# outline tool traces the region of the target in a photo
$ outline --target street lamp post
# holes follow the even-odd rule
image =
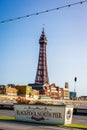
[[[77,77],[75,77],[74,80],[74,92],[76,96],[76,87]],[[75,98],[76,98],[76,97],[75,96]]]

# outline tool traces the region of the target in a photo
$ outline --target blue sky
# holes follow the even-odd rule
[[[47,55],[48,71],[50,83],[54,83],[59,86],[64,87],[65,83],[65,82],[69,82],[69,86],[71,91],[73,91],[75,86],[76,86],[76,89],[78,96],[83,95],[87,95],[87,12],[87,3],[85,3],[81,5],[78,5],[66,8],[60,10],[47,13],[38,15],[39,16],[33,16],[29,18],[24,19],[6,23],[4,24],[0,24],[0,79],[0,84],[9,84],[7,83],[23,84],[34,83],[35,79],[38,60],[39,52],[39,40],[42,30],[43,24],[45,24],[45,33],[48,41],[47,48]],[[44,0],[0,0],[0,21],[25,15],[30,14],[49,9],[54,8],[75,2],[79,2],[81,0],[48,0],[50,1]],[[74,82],[74,77],[77,77],[77,80],[76,84]]]

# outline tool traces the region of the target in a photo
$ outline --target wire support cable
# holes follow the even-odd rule
[[[0,24],[4,24],[5,23],[14,21],[19,20],[26,18],[27,18],[38,15],[43,14],[49,12],[55,11],[61,9],[73,6],[80,4],[86,3],[87,1],[87,0],[83,0],[85,1],[76,2],[78,3],[73,3],[65,5],[55,8],[50,9],[43,11],[35,13],[22,16],[18,17],[5,20],[0,21]]]

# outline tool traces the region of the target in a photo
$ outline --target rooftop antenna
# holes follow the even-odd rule
[[[43,30],[44,32],[45,25],[44,23],[43,26]]]

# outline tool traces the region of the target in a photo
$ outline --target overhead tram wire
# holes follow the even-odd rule
[[[5,20],[0,21],[0,24],[2,24],[14,21],[22,19],[27,18],[38,15],[45,13],[54,11],[65,8],[73,6],[80,4],[86,3],[87,1],[87,0],[83,0],[85,1],[76,2],[78,3],[73,3],[62,6],[55,8],[50,9],[43,11],[35,13],[22,16],[18,17]]]

